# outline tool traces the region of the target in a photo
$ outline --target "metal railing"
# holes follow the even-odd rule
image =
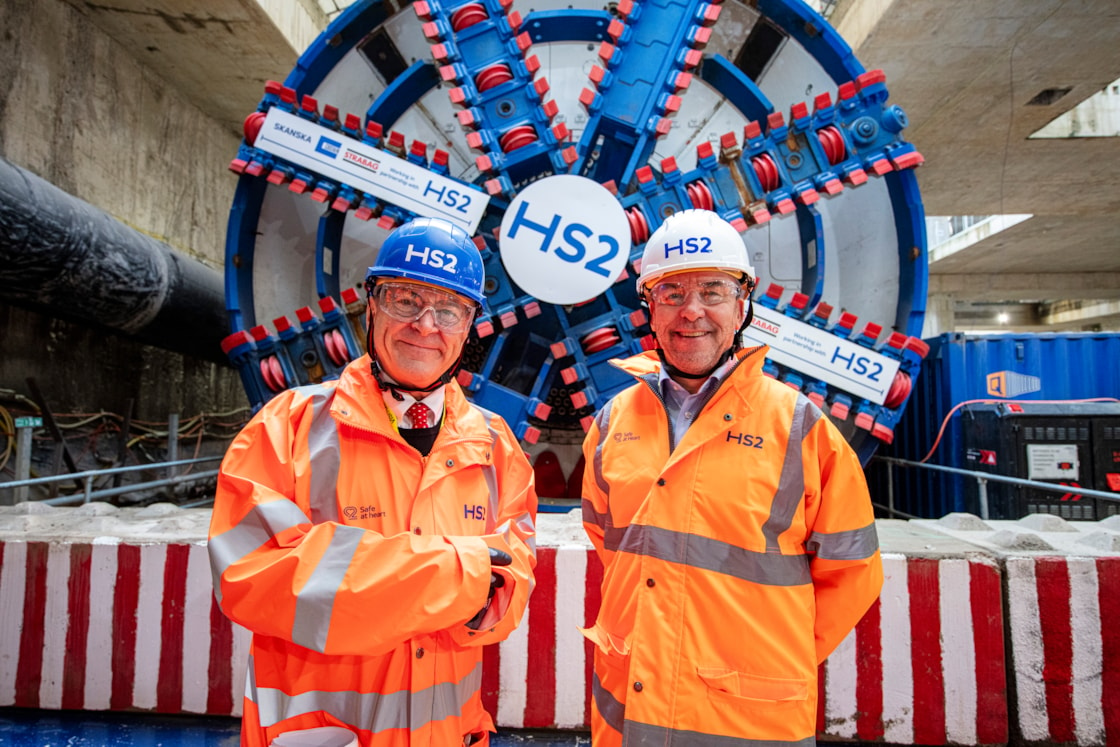
[[[92,470],[0,483],[0,494],[11,488],[13,495],[18,494],[17,489],[51,484],[57,482],[77,481],[82,483],[84,492],[40,500],[34,502],[57,506],[62,505],[80,504],[146,489],[199,481],[218,476],[218,469],[190,474],[175,474],[177,467],[221,460],[224,455],[217,455],[184,460]],[[167,470],[168,476],[164,478],[104,489],[93,490],[93,480],[131,472]],[[0,505],[4,505],[5,501],[0,500]]]
[[[1120,503],[1120,494],[1079,487],[1032,480],[906,460],[891,457],[877,456],[874,459],[890,465],[906,467],[914,467],[955,474],[975,479],[978,483],[980,518],[985,520],[989,519],[989,501],[987,487],[989,481],[1028,487],[1050,492],[1069,494],[1077,494],[1082,496],[1103,499]],[[890,512],[893,518],[895,514],[910,518],[918,518],[894,508],[894,489],[893,470],[887,470],[888,506],[884,508]]]

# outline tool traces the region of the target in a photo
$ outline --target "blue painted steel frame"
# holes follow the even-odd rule
[[[821,218],[811,203],[826,183],[870,162],[855,157],[831,167],[813,129],[846,116],[842,132],[848,151],[879,159],[909,154],[914,149],[896,136],[906,119],[897,107],[885,108],[886,88],[870,83],[861,95],[829,110],[781,125],[732,151],[699,159],[696,170],[686,173],[645,168],[655,142],[651,129],[667,104],[665,73],[684,65],[678,55],[666,53],[667,65],[649,85],[636,72],[630,92],[603,86],[570,170],[618,180],[620,205],[643,213],[652,230],[661,215],[693,205],[687,185],[704,184],[718,213],[731,221],[762,220],[758,214],[743,215],[739,191],[743,186],[759,198],[765,191],[749,159],[763,154],[772,158],[782,183],[765,195],[771,213],[793,210],[793,198],[805,198],[797,209],[803,265],[801,290],[816,304],[824,290],[824,234]],[[487,242],[487,271],[494,281],[484,321],[498,329],[516,323],[531,325],[536,340],[551,334],[559,359],[550,358],[527,391],[513,392],[488,380],[510,364],[500,358],[504,345],[496,345],[476,375],[472,389],[477,403],[501,413],[521,435],[527,432],[543,395],[559,385],[560,374],[575,375],[587,414],[630,382],[607,364],[608,359],[640,351],[646,327],[627,312],[639,308],[630,271],[598,299],[580,307],[562,308],[538,304],[506,277],[494,244]],[[534,124],[539,140],[507,153],[491,148],[500,188],[479,231],[484,234],[497,225],[518,181],[565,170],[558,151],[565,147],[533,118],[534,93],[520,99],[513,81],[480,93],[471,84],[473,74],[507,53],[516,78],[522,74],[514,46],[499,51],[493,32],[508,35],[499,4],[486,0],[487,23],[454,36],[446,18],[471,0],[431,1],[435,22],[448,33],[449,64],[477,112],[478,139],[484,143],[497,141],[495,100],[508,96],[519,122]],[[631,26],[605,34],[614,17],[599,11],[550,11],[530,14],[514,32],[525,32],[535,42],[615,40],[615,53],[606,62],[607,76],[627,70],[627,45],[639,31],[644,39],[666,37],[686,51],[708,5],[698,0],[677,0],[678,9],[652,24],[653,6],[631,12]],[[927,283],[924,217],[915,177],[909,169],[885,173],[898,240],[900,285],[894,328],[912,336],[920,333]],[[252,278],[257,226],[265,180],[242,175],[232,207],[227,242],[227,306],[233,331],[253,325]],[[377,0],[363,0],[349,7],[306,51],[285,81],[299,95],[313,91],[348,52],[389,15]],[[838,85],[858,78],[864,70],[838,34],[799,0],[760,0],[759,11],[809,52]],[[751,121],[765,122],[774,107],[756,84],[719,55],[706,58],[695,73]],[[439,84],[441,77],[432,63],[417,62],[391,83],[366,114],[389,130],[410,106]],[[328,273],[323,270],[324,247],[339,242],[345,213],[330,210],[321,220],[316,243],[316,292],[321,296],[338,296],[339,252],[334,252]],[[609,327],[608,345],[585,353],[579,340]],[[870,122],[853,152],[852,106]],[[867,409],[893,425],[902,410]],[[241,365],[256,366],[258,360],[250,343],[248,353],[238,348]],[[385,214],[405,220],[410,214],[387,205]],[[861,459],[871,456],[875,443],[859,444]],[[786,132],[801,143],[798,152],[789,151]],[[622,122],[637,108],[645,122]],[[586,160],[599,144],[599,162]],[[821,383],[808,381],[803,386],[820,390]],[[614,114],[603,121],[603,105]],[[630,256],[640,257],[639,241]],[[603,147],[605,133],[614,139]]]

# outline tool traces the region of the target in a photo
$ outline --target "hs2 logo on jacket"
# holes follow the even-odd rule
[[[737,443],[743,446],[759,449],[763,449],[764,437],[755,435],[742,433],[733,433],[728,430],[726,441]]]

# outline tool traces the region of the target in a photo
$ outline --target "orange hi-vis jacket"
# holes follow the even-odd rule
[[[242,732],[242,745],[264,747],[282,732],[336,725],[354,730],[362,747],[463,745],[465,736],[480,734],[484,746],[494,725],[480,701],[482,646],[508,637],[523,615],[534,581],[536,500],[531,467],[507,423],[468,402],[456,382],[447,385],[442,427],[426,458],[405,442],[392,424],[365,355],[347,367],[339,380],[282,392],[256,414],[231,445],[221,465],[210,532],[209,549],[218,601],[228,617],[253,632]],[[510,553],[513,564],[494,569],[506,578],[477,631],[465,626],[486,604],[491,572],[488,546]]]
[[[805,396],[761,373],[766,347],[739,352],[738,363],[704,405],[678,444],[672,445],[668,414],[658,382],[659,363],[653,351],[613,363],[639,379],[600,410],[584,441],[583,521],[604,566],[601,608],[595,625],[584,633],[596,644],[591,734],[595,745],[721,746],[815,744],[818,666],[851,630],[880,593],[882,572],[872,509],[861,465],[839,432]]]

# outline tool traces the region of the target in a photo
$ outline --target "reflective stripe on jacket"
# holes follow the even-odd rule
[[[462,745],[464,736],[494,728],[480,700],[482,645],[504,639],[520,622],[534,581],[536,500],[531,467],[513,434],[503,420],[469,403],[456,383],[446,386],[446,411],[438,437],[427,458],[408,445],[390,423],[382,397],[364,356],[347,367],[339,381],[282,392],[269,402],[233,441],[221,466],[208,544],[217,597],[225,614],[253,632],[241,744],[264,747],[280,732],[324,726],[344,726],[357,732],[361,746]],[[506,577],[481,630],[464,626],[485,604],[490,584],[489,546],[511,553],[513,564],[498,571]]]
[[[806,397],[761,373],[765,347],[740,352],[739,363],[707,402],[678,445],[670,452],[669,421],[657,381],[658,361],[652,352],[614,363],[640,380],[638,384],[620,393],[598,413],[584,443],[583,521],[603,564],[602,605],[595,626],[584,632],[596,645],[592,724],[595,747],[642,744],[729,747],[733,745],[814,744],[818,667],[877,598],[883,579],[872,508],[860,463],[839,432]]]

